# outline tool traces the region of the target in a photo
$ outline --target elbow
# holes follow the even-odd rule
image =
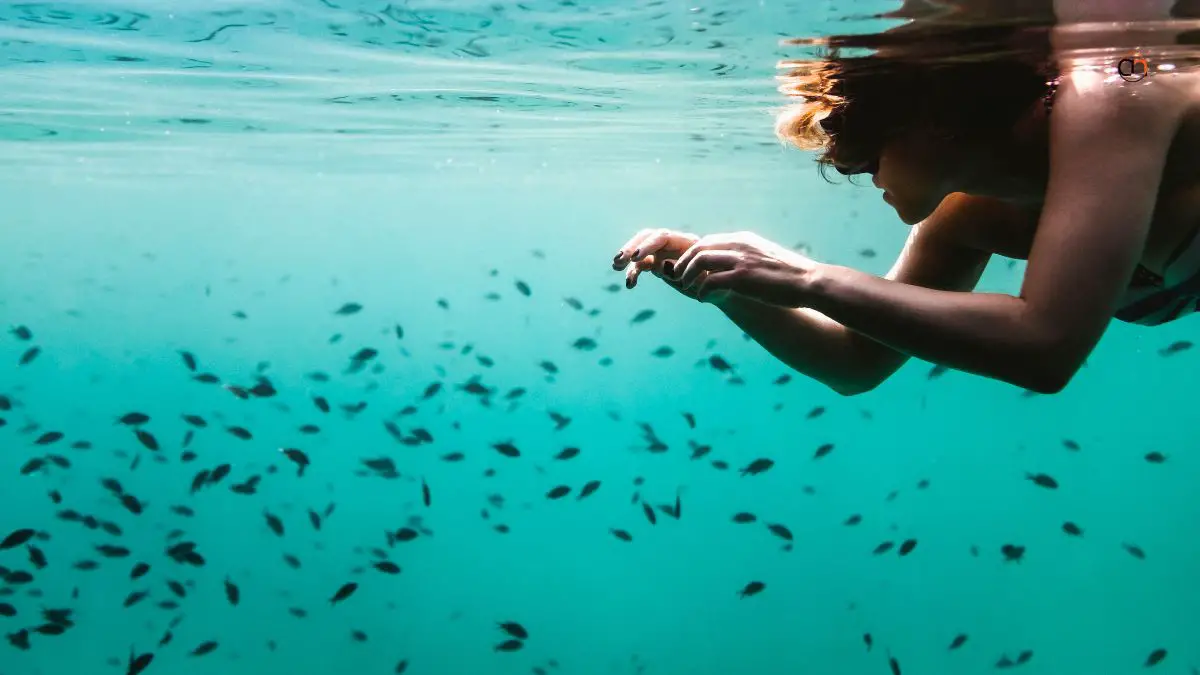
[[[1041,370],[1027,379],[1022,386],[1038,394],[1051,395],[1060,393],[1067,388],[1077,372],[1077,368],[1066,368],[1058,367]]]
[[[1037,357],[1024,360],[1026,365],[1013,383],[1035,393],[1049,395],[1061,393],[1072,381],[1082,365],[1082,360],[1058,350],[1039,353]]]
[[[1022,378],[1022,381],[1017,384],[1027,390],[1038,394],[1047,395],[1053,395],[1062,392],[1067,386],[1072,378],[1071,374],[1064,375],[1060,374],[1046,374],[1042,373],[1032,377]]]
[[[882,384],[886,378],[870,378],[865,377],[849,380],[842,380],[824,383],[836,393],[844,397],[850,397],[862,395],[872,391]]]

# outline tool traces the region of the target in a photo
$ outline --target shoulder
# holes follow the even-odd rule
[[[1190,75],[1154,74],[1137,81],[1126,81],[1115,74],[1077,69],[1063,73],[1055,98],[1054,113],[1051,117],[1051,142],[1065,138],[1090,139],[1096,141],[1108,139],[1137,138],[1148,141],[1174,132],[1187,109],[1192,105],[1197,90],[1195,77]],[[1105,139],[1091,136],[1103,132]]]
[[[1013,234],[1036,225],[1037,213],[996,198],[959,193],[949,194],[931,215],[914,228],[914,238],[933,243],[991,252],[995,252],[996,244],[995,240],[998,233]]]

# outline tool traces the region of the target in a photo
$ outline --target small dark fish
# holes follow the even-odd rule
[[[500,652],[514,652],[522,649],[524,644],[521,640],[514,639],[510,639],[498,644],[494,648],[495,651]]]
[[[891,550],[894,546],[894,542],[890,541],[884,541],[875,547],[873,551],[873,555],[881,555]]]
[[[269,528],[278,536],[284,536],[284,526],[282,520],[278,517],[268,512],[264,511],[264,517]]]
[[[515,286],[522,295],[526,297],[531,297],[531,289],[528,284],[520,280],[515,281]]]
[[[397,664],[394,670],[395,675],[400,675],[406,672],[410,662],[406,659],[401,659]]]
[[[774,534],[780,538],[790,542],[793,541],[793,535],[787,527],[781,524],[767,524],[768,529]]]
[[[651,525],[655,525],[657,520],[654,510],[647,504],[644,501],[642,504],[644,514]]]
[[[154,653],[143,653],[135,657],[131,649],[129,661],[127,669],[126,675],[137,675],[146,669],[152,662],[154,658]]]
[[[590,480],[581,489],[577,495],[577,500],[582,500],[595,492],[601,486],[601,482],[598,480]]]
[[[1062,530],[1067,534],[1073,536],[1082,536],[1083,533],[1081,528],[1073,522],[1068,521],[1063,523]]]
[[[1024,546],[1006,544],[1001,547],[1001,552],[1007,562],[1019,562],[1023,557],[1026,550]]]
[[[55,431],[47,432],[38,437],[35,441],[35,445],[49,445],[61,441],[65,434]]]
[[[955,636],[952,641],[949,645],[948,650],[956,650],[965,644],[968,638],[967,634],[960,634]]]
[[[26,326],[20,325],[10,329],[10,334],[20,341],[28,341],[32,339],[33,335],[32,331]]]
[[[632,542],[632,535],[627,531],[622,529],[610,528],[610,532],[617,538],[623,541],[628,542]]]
[[[35,530],[28,528],[24,528],[13,531],[2,540],[0,540],[0,550],[5,550],[17,547],[23,545],[32,539],[37,534]]]
[[[834,448],[834,444],[830,443],[826,443],[819,446],[815,451],[813,459],[815,460],[824,457],[830,453]]]
[[[348,302],[343,305],[333,313],[337,315],[346,316],[355,314],[361,311],[363,307],[360,303]]]
[[[872,650],[873,644],[873,636],[869,633],[864,633],[862,637],[864,643],[868,652]]]
[[[396,541],[403,542],[409,542],[415,540],[420,534],[414,529],[410,527],[404,527],[396,531],[393,536]]]
[[[511,636],[520,640],[524,640],[528,639],[528,632],[521,624],[514,622],[501,622],[497,624],[499,628]]]
[[[335,593],[330,600],[330,604],[333,605],[337,604],[349,598],[358,589],[358,584],[354,582],[348,582],[340,587]]]
[[[520,451],[516,446],[509,442],[494,443],[492,447],[501,454],[507,457],[515,458],[520,456]]]
[[[643,309],[636,313],[631,320],[631,324],[636,324],[643,323],[654,317],[656,315],[656,311],[652,309]]]
[[[41,352],[40,347],[34,347],[30,348],[24,352],[19,361],[19,366],[26,366],[33,362]]]
[[[386,574],[393,575],[401,573],[401,568],[396,563],[389,561],[381,561],[373,563],[373,567]]]
[[[45,459],[41,458],[32,458],[22,466],[19,472],[22,475],[30,475],[35,473],[46,467],[47,463]]]
[[[743,589],[739,592],[739,596],[744,598],[752,596],[762,592],[765,588],[765,583],[760,581],[752,581],[745,585]]]
[[[1194,346],[1192,342],[1187,340],[1180,340],[1172,343],[1166,347],[1159,350],[1159,355],[1165,357],[1180,353],[1189,350]]]
[[[117,423],[120,424],[132,426],[138,426],[149,422],[150,418],[148,415],[138,412],[130,412],[118,418]]]
[[[148,591],[135,591],[130,593],[125,599],[122,607],[129,608],[137,604],[143,600],[148,596]]]
[[[113,558],[119,558],[128,557],[131,551],[127,548],[119,546],[104,544],[106,545],[99,545],[94,547],[97,552],[104,557]]]
[[[138,562],[132,569],[130,575],[130,579],[137,579],[147,574],[150,570],[150,565],[143,562]]]
[[[16,648],[24,651],[30,649],[29,634],[27,629],[23,629],[7,635],[8,641]]]
[[[305,452],[295,448],[281,448],[280,452],[297,466],[297,477],[302,477],[306,469],[310,464],[310,461]]]
[[[1157,665],[1165,659],[1168,653],[1166,649],[1159,648],[1154,650],[1149,654],[1144,663],[1144,667],[1152,667]]]
[[[914,550],[918,542],[914,539],[909,539],[904,541],[903,541],[898,549],[898,553],[900,557],[906,556]]]
[[[240,601],[240,589],[231,579],[227,578],[224,581],[224,586],[225,594],[229,603],[234,606],[238,605]]]
[[[1036,485],[1050,489],[1057,489],[1059,486],[1056,480],[1052,477],[1043,473],[1034,474],[1026,473],[1026,478]]]
[[[181,350],[179,353],[186,367],[190,371],[195,372],[197,369],[197,361],[194,355],[187,351]]]
[[[210,640],[202,643],[190,652],[190,656],[197,657],[206,655],[216,650],[218,646],[218,642]]]
[[[892,675],[902,675],[900,664],[896,658],[889,656],[889,665]]]
[[[559,460],[569,460],[581,454],[579,448],[571,447],[566,447],[554,456],[554,459]]]
[[[1157,451],[1153,451],[1146,454],[1144,458],[1148,463],[1161,464],[1165,462],[1168,458],[1162,453]]]
[[[546,493],[546,498],[552,500],[560,499],[566,496],[570,493],[571,489],[569,486],[561,485],[553,488]]]
[[[431,493],[430,489],[428,485],[424,479],[422,479],[422,494],[423,502],[426,507],[431,507]]]
[[[858,514],[851,514],[843,523],[843,525],[848,526],[856,526],[862,522],[862,516]]]
[[[252,439],[252,435],[250,431],[240,426],[231,426],[226,429],[230,434],[242,440],[248,440]]]
[[[753,461],[739,472],[742,476],[757,475],[762,473],[770,469],[774,466],[774,461],[766,458],[761,458]]]
[[[754,514],[747,512],[738,512],[732,518],[732,522],[740,524],[746,524],[755,522],[758,518]]]
[[[143,446],[152,451],[156,451],[159,450],[159,444],[156,438],[150,433],[141,429],[137,429],[135,432],[136,437]]]
[[[1132,556],[1140,560],[1145,560],[1146,555],[1142,549],[1137,545],[1126,543],[1121,543],[1122,547]]]

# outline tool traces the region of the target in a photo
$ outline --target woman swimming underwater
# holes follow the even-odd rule
[[[661,229],[640,231],[613,258],[613,269],[625,270],[629,289],[646,270],[688,296],[713,304],[782,362],[845,395],[867,392],[885,381],[911,357],[1013,384],[1040,393],[1057,393],[1068,384],[1114,319],[1153,326],[1173,321],[1200,308],[1200,78],[1182,68],[1173,73],[1138,60],[1133,77],[1120,77],[1132,66],[1113,57],[1108,69],[1046,68],[1016,59],[934,64],[911,59],[840,58],[835,52],[824,61],[786,62],[780,90],[795,102],[777,117],[776,134],[797,147],[821,152],[818,161],[847,175],[868,174],[911,233],[891,271],[883,278],[847,267],[821,263],[748,232],[703,236]],[[1029,260],[1019,295],[973,292],[992,255]]]

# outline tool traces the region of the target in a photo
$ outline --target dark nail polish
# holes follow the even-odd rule
[[[632,289],[634,284],[634,281],[632,277],[627,277],[625,283],[627,289]]]
[[[639,257],[640,255],[640,248],[634,251],[631,257],[631,259],[635,259]]]
[[[673,278],[675,273],[674,265],[674,261],[665,261],[662,268],[664,275],[668,277]]]
[[[621,258],[623,253],[621,251],[617,251],[619,252],[613,257],[613,262],[616,263]]]

